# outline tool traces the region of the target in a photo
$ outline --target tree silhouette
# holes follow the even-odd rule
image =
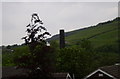
[[[24,38],[21,38],[25,40],[25,44],[28,44],[38,42],[43,42],[45,39],[46,38],[45,35],[50,35],[48,36],[52,35],[48,32],[47,33],[47,29],[43,26],[43,22],[39,19],[39,16],[35,13],[33,14],[32,15],[31,20],[30,24],[29,24],[25,27],[27,27],[26,33],[27,31],[27,36],[23,37]],[[44,32],[44,33],[41,32],[45,31]]]
[[[47,46],[46,35],[50,36],[51,35],[43,25],[43,23],[39,18],[38,14],[34,13],[35,14],[32,14],[31,20],[29,24],[25,27],[27,27],[26,33],[27,31],[27,35],[21,38],[25,40],[25,46],[26,44],[29,48],[30,52],[28,55],[22,56],[16,59],[15,60],[15,61],[21,69],[22,66],[22,68],[26,68],[30,70],[29,75],[32,79],[32,77],[34,78],[36,78],[41,77],[39,78],[44,79],[51,76],[49,75],[51,74],[48,74],[54,70],[53,63],[54,59],[53,55],[54,57],[54,50],[51,46]]]

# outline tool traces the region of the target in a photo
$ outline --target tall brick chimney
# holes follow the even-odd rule
[[[60,36],[59,34],[60,40],[60,48],[64,48],[65,46],[65,37],[64,30],[62,28],[60,31]]]

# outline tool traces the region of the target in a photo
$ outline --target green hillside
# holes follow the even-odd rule
[[[92,26],[87,28],[77,30],[65,33],[67,34],[64,35],[66,35],[65,39],[68,45],[74,45],[82,39],[86,39],[90,40],[93,46],[98,47],[105,45],[114,45],[118,44],[118,20],[120,20],[119,18],[116,18],[116,19],[109,21],[97,24],[96,26]],[[57,36],[52,36],[57,39],[58,39],[59,36],[55,35]]]
[[[118,38],[118,21],[116,20],[111,21],[110,23],[102,24],[98,24],[97,26],[86,28],[88,29],[81,30],[71,35],[66,37],[66,41],[70,43],[70,44],[74,44],[81,39],[85,38],[91,40],[89,41],[93,41],[91,42],[96,46],[100,46],[106,44],[112,44],[116,42],[117,42]]]

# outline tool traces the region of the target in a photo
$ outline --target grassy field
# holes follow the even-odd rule
[[[95,47],[97,47],[107,44],[113,44],[117,43],[118,39],[118,20],[114,20],[109,23],[101,24],[97,24],[99,25],[94,26],[81,30],[77,31],[79,30],[75,31],[71,31],[74,32],[73,34],[66,36],[65,40],[71,45],[77,44],[75,43],[77,42],[81,39],[86,39],[90,40]]]

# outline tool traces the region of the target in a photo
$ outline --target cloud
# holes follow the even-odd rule
[[[118,2],[120,0],[0,0],[3,2]]]
[[[58,3],[60,2],[33,2],[35,3],[27,2],[23,3],[13,2],[5,2],[2,7],[3,11],[3,44],[15,44],[13,43],[21,44],[22,42],[21,37],[25,35],[26,26],[30,21],[30,20],[32,13],[37,12],[44,23],[44,25],[48,30],[53,35],[59,32],[59,29],[63,28],[66,30],[64,31],[69,31],[85,27],[85,26],[89,26],[100,22],[101,21],[109,20],[114,18],[117,17],[117,3],[101,3],[89,2],[91,3],[86,2],[82,2],[74,3],[76,2],[70,3],[64,2]]]
[[[2,45],[2,3],[0,1],[0,45]]]

